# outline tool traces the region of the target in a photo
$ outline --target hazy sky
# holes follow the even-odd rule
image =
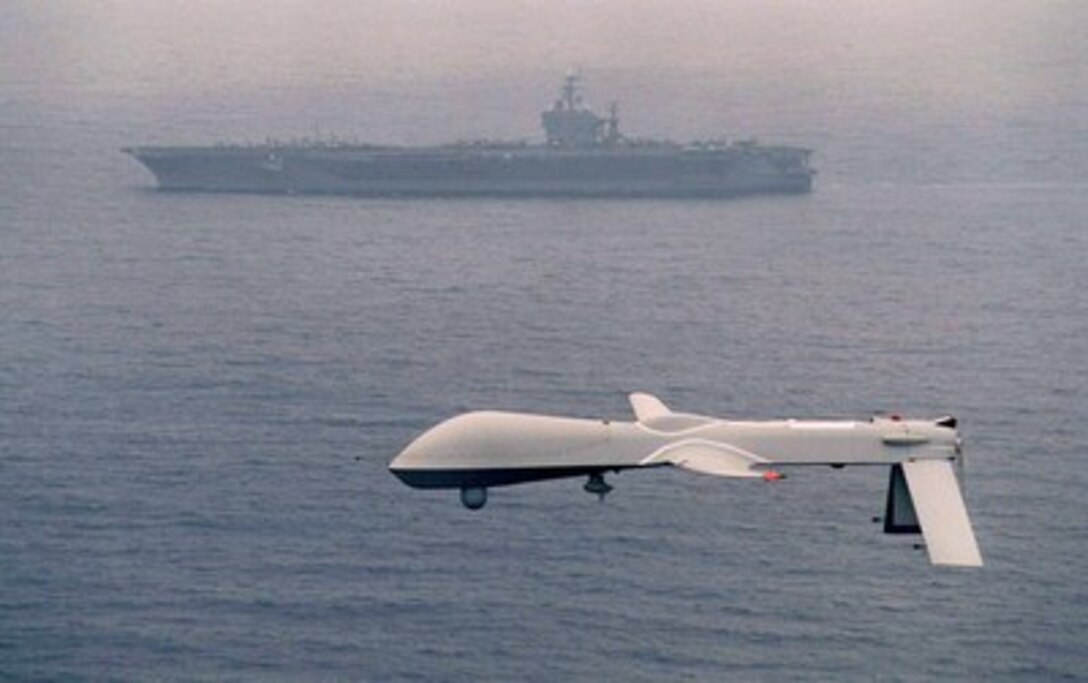
[[[600,1],[417,0],[4,0],[0,13],[0,82],[10,87],[77,87],[140,92],[179,89],[216,89],[277,83],[460,77],[476,72],[566,68],[703,69],[733,73],[738,80],[777,77],[785,83],[824,84],[848,78],[865,86],[900,88],[926,96],[992,95],[1023,87],[1023,69],[1044,69],[1047,62],[1085,61],[1088,2],[1027,0],[793,1],[743,0]]]

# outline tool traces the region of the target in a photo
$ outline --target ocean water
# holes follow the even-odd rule
[[[226,137],[253,115],[281,111],[275,96],[232,118],[219,100],[187,102],[183,111],[84,92],[80,100],[26,86],[3,100],[0,204],[0,679],[427,680],[1075,680],[1088,672],[1088,503],[1088,265],[1088,164],[1081,101],[982,120],[944,111],[926,127],[904,120],[877,127],[875,109],[825,114],[789,134],[818,148],[820,175],[813,195],[725,202],[405,200],[165,194],[118,147],[172,136],[196,141]],[[601,504],[576,479],[494,490],[484,511],[465,511],[454,493],[406,489],[385,470],[390,459],[422,429],[462,411],[483,407],[626,420],[628,391],[653,391],[678,410],[741,417],[867,416],[876,411],[959,416],[968,451],[967,498],[987,566],[974,572],[932,568],[910,538],[885,537],[869,518],[882,512],[886,473],[875,469],[806,471],[774,486],[657,471],[611,477],[617,489]]]

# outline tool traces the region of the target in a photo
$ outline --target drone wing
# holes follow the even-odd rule
[[[769,461],[747,451],[724,443],[695,439],[681,441],[661,449],[639,463],[643,465],[669,464],[689,471],[716,476],[738,478],[761,478],[765,473],[754,468]]]

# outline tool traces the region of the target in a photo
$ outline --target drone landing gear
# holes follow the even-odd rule
[[[608,484],[604,479],[603,473],[597,472],[589,475],[589,479],[583,487],[586,492],[597,495],[599,500],[603,502],[604,498],[614,487]]]

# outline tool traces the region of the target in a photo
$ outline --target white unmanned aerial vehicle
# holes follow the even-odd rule
[[[390,470],[407,485],[419,488],[460,488],[463,505],[476,510],[486,503],[488,487],[575,476],[588,476],[584,489],[602,497],[613,488],[603,479],[606,472],[671,465],[691,471],[725,477],[775,480],[784,477],[774,467],[812,465],[885,465],[891,468],[884,522],[885,533],[922,533],[933,565],[982,566],[982,561],[953,467],[963,456],[954,418],[915,420],[880,416],[864,421],[811,421],[805,420],[737,421],[673,412],[654,396],[638,393],[629,396],[637,421],[619,422],[500,412],[470,412],[445,421],[419,436],[390,463]]]

